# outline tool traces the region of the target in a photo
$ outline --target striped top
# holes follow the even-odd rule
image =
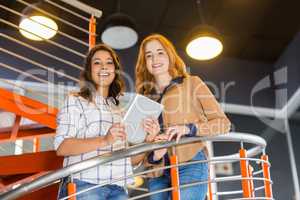
[[[60,109],[57,118],[57,124],[56,135],[54,141],[54,146],[56,151],[65,138],[88,138],[106,135],[109,129],[113,123],[120,122],[122,116],[117,106],[113,105],[113,98],[107,99],[107,100],[101,96],[97,95],[95,98],[95,103],[88,103],[88,101],[81,97],[77,97],[72,95],[69,95]],[[130,161],[130,158],[117,160],[103,165],[97,166],[73,175],[73,177],[90,183],[99,184],[107,183],[107,182],[121,186],[132,183],[134,179],[129,179],[121,181],[113,182],[115,180],[132,174],[132,169]],[[118,141],[111,145],[100,148],[94,151],[73,156],[65,156],[63,165],[64,167],[102,154],[125,148],[125,142]]]

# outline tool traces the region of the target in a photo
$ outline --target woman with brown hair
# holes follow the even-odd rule
[[[163,104],[164,110],[158,120],[145,120],[144,126],[148,134],[147,141],[167,141],[176,138],[177,142],[181,137],[202,136],[207,136],[228,133],[230,128],[230,122],[220,107],[218,103],[204,82],[197,76],[193,76],[188,74],[184,63],[177,53],[171,42],[163,36],[158,34],[152,34],[144,39],[140,46],[136,67],[136,92],[145,95]],[[145,160],[145,165],[153,167],[170,164],[169,158],[174,152],[178,157],[179,163],[193,161],[206,160],[207,156],[206,146],[204,142],[200,142],[185,145],[177,146],[173,152],[171,149],[164,149],[155,151],[148,154]],[[208,164],[205,162],[179,167],[179,177],[180,185],[196,182],[208,180]],[[149,191],[152,192],[170,187],[170,174],[169,170],[162,171],[164,172],[152,174],[148,182]],[[207,184],[204,183],[189,187],[180,190],[181,200],[204,200],[207,192]],[[149,199],[156,200],[161,200],[170,199],[170,192],[163,192],[152,195]]]
[[[64,167],[100,155],[124,148],[126,135],[124,125],[120,123],[121,119],[121,112],[118,108],[119,102],[118,98],[124,89],[124,84],[121,78],[121,66],[118,58],[115,52],[108,46],[101,44],[91,49],[88,53],[86,58],[85,65],[80,77],[81,83],[81,87],[79,93],[70,94],[66,99],[57,116],[57,126],[54,144],[58,156],[64,156]],[[123,158],[104,165],[100,165],[73,175],[72,177],[77,188],[77,192],[84,190],[90,187],[107,183],[111,183],[104,186],[99,187],[80,194],[76,198],[77,200],[82,199],[92,200],[96,199],[109,200],[107,199],[122,200],[127,199],[127,193],[124,187],[128,184],[133,183],[131,179],[120,181],[114,181],[133,173],[132,171],[130,159]],[[59,199],[67,196],[66,186],[68,180],[64,179],[60,187]]]

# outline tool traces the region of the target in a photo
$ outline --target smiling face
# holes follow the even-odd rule
[[[91,66],[92,78],[98,87],[109,87],[110,85],[113,81],[116,75],[115,74],[115,67],[113,59],[111,55],[108,51],[102,50],[98,50],[93,56],[91,60]]]
[[[169,57],[165,49],[162,45],[158,40],[151,40],[145,44],[145,57],[147,70],[154,76],[164,75],[169,74],[169,66],[170,62]]]

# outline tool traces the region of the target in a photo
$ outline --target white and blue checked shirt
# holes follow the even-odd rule
[[[70,94],[66,99],[57,116],[57,124],[56,135],[54,141],[54,146],[56,151],[65,138],[88,138],[106,135],[109,129],[113,123],[121,122],[121,114],[113,103],[113,99],[108,99],[107,101],[102,97],[98,95],[95,98],[96,105],[87,101],[81,97],[76,97]],[[132,169],[130,161],[130,158],[118,160],[83,171],[77,174],[74,174],[73,177],[84,181],[96,184],[102,184],[107,182],[121,186],[132,183],[134,179],[128,179],[111,183],[115,180],[132,174]],[[118,141],[112,145],[100,148],[94,151],[74,156],[65,156],[63,165],[64,167],[87,159],[93,157],[106,153],[120,149],[125,148],[125,142]]]

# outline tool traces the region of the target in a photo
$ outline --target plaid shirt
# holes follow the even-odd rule
[[[81,97],[76,97],[70,94],[66,99],[57,116],[57,124],[56,135],[54,141],[54,146],[56,151],[65,138],[81,138],[81,139],[107,135],[106,134],[113,123],[120,122],[121,118],[121,115],[117,108],[113,103],[113,99],[108,99],[107,101],[102,97],[98,95],[95,98],[95,104],[89,103]],[[99,165],[93,168],[85,170],[77,174],[72,177],[88,182],[96,184],[102,184],[109,181],[109,183],[114,180],[132,174],[132,169],[130,161],[130,158],[113,161],[103,165]],[[100,148],[94,151],[73,156],[65,156],[63,165],[64,167],[93,157],[120,149],[125,148],[125,142],[118,141],[112,145]],[[112,183],[122,186],[132,183],[134,179],[129,179],[125,180]]]

